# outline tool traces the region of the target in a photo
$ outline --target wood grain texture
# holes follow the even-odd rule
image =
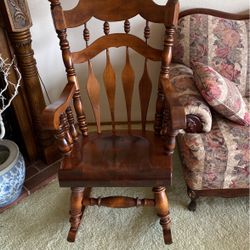
[[[126,0],[126,5],[123,0],[115,0],[117,1],[108,0],[104,1],[100,0],[80,0],[76,6],[73,9],[65,11],[65,18],[68,29],[74,27],[81,25],[86,22],[92,17],[105,21],[119,21],[131,18],[139,14],[144,18],[152,22],[159,23],[164,23],[165,10],[166,10],[165,6],[158,5],[151,0]],[[173,2],[172,0],[169,2]]]
[[[102,197],[96,198],[92,198],[84,199],[83,201],[83,205],[86,206],[93,206],[95,205],[100,206],[104,206],[114,208],[127,208],[137,206],[155,206],[155,204],[154,199],[144,199],[134,198],[123,196],[109,196],[111,197],[107,197],[101,198]]]
[[[94,115],[96,120],[97,130],[98,133],[101,133],[100,116],[100,86],[97,80],[93,71],[92,65],[90,61],[88,63],[88,71],[87,88],[88,95],[91,103]]]
[[[193,9],[189,9],[181,12],[180,11],[179,18],[181,18],[188,15],[197,14],[205,14],[214,16],[229,19],[238,20],[242,20],[249,19],[250,15],[248,14],[242,14],[230,13],[217,10],[204,8],[191,8]]]
[[[122,80],[124,93],[126,105],[127,112],[128,126],[129,131],[131,128],[131,113],[132,99],[134,86],[135,76],[134,71],[131,65],[129,55],[129,50],[127,46],[126,51],[126,62],[124,68],[122,72]]]
[[[102,134],[93,133],[89,133],[88,137],[79,137],[78,142],[75,143],[71,155],[63,160],[62,166],[59,171],[59,182],[61,187],[74,186],[86,186],[90,187],[105,186],[130,187],[134,186],[149,187],[161,185],[169,186],[171,182],[171,172],[172,156],[164,154],[164,140],[160,137],[155,136],[153,131],[142,132],[141,130],[131,130],[129,134],[127,130],[117,130],[115,135],[110,131],[103,131]]]
[[[145,60],[144,69],[144,71],[141,79],[139,83],[139,91],[140,97],[141,111],[142,129],[145,130],[146,126],[147,110],[148,112],[149,103],[152,91],[152,82],[149,76],[147,66],[147,60]]]
[[[129,47],[136,51],[136,52],[149,59],[155,61],[160,61],[162,58],[162,50],[153,48],[145,43],[143,40],[135,36],[130,34],[115,33],[109,35],[103,36],[99,38],[96,40],[86,48],[80,51],[74,52],[71,53],[72,59],[72,61],[76,64],[82,63],[86,62],[94,57],[100,53],[104,50],[108,48],[115,47],[120,47],[124,46]]]
[[[103,75],[103,78],[105,86],[109,104],[112,122],[112,128],[114,132],[115,130],[115,101],[116,83],[116,78],[115,73],[110,60],[109,50],[107,48],[106,53],[106,64]]]
[[[60,115],[64,112],[65,112],[67,108],[70,104],[72,100],[76,88],[74,83],[70,81],[65,87],[59,99],[54,102],[46,107],[42,113],[42,119],[41,119],[43,127],[47,129],[54,130],[55,130],[59,129],[60,121]]]
[[[151,0],[105,0],[80,0],[75,8],[64,12],[64,20],[68,28],[84,24],[85,28],[83,36],[87,48],[77,52],[70,52],[66,34],[60,13],[51,13],[59,16],[53,20],[58,20],[60,29],[57,31],[69,80],[75,81],[76,90],[74,96],[74,103],[78,111],[84,122],[82,108],[80,104],[80,93],[74,69],[74,64],[88,62],[89,72],[87,88],[97,122],[98,133],[91,133],[87,136],[80,136],[74,142],[71,153],[64,158],[58,174],[61,187],[89,187],[106,186],[119,187],[154,186],[155,199],[137,199],[126,197],[86,198],[82,204],[87,205],[104,205],[112,207],[127,207],[135,205],[155,205],[163,228],[165,244],[172,243],[169,225],[170,221],[168,210],[168,203],[164,186],[171,184],[172,166],[172,154],[166,155],[164,151],[165,141],[159,136],[155,136],[154,132],[141,130],[135,131],[131,129],[131,120],[132,100],[135,78],[135,73],[130,62],[129,47],[145,57],[145,62],[149,59],[162,62],[159,92],[160,100],[157,104],[157,112],[162,110],[164,101],[168,101],[167,95],[175,96],[173,92],[168,93],[169,66],[171,61],[174,29],[178,15],[178,0],[169,0],[166,6],[159,6]],[[114,116],[115,76],[111,63],[109,53],[109,48],[126,46],[126,61],[122,73],[122,79],[128,118],[128,131],[112,131],[100,133],[100,116],[99,85],[94,74],[90,60],[101,52],[106,50],[107,57],[103,76],[112,117]],[[148,46],[147,41],[150,36],[149,21],[164,23],[167,31],[165,37],[164,50],[158,50]],[[144,69],[139,88],[142,112],[142,119],[145,127],[146,116],[152,85],[147,70],[147,63],[145,63]],[[89,45],[89,31],[86,26],[86,22],[93,16],[104,21],[104,35]],[[145,41],[130,34],[130,18],[138,14],[146,19],[146,26],[144,33]],[[109,21],[121,21],[124,20],[124,33],[110,34]],[[170,110],[181,111],[180,107],[175,109],[176,102],[170,97],[169,106]],[[173,116],[178,119],[172,124],[179,125],[182,120],[181,114]],[[50,0],[53,6],[60,6],[59,0]],[[158,120],[157,125],[161,124],[161,115],[157,113]],[[171,136],[170,145],[170,150],[175,145]],[[62,130],[62,139],[66,140]],[[75,229],[71,238],[75,237]],[[77,226],[78,224],[77,212],[76,217]],[[164,100],[163,89],[166,96]],[[68,145],[64,145],[64,151],[65,150]]]

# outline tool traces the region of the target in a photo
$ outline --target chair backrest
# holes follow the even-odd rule
[[[55,28],[58,34],[60,41],[60,45],[67,74],[68,82],[74,82],[76,86],[76,92],[74,95],[74,105],[78,120],[79,127],[83,134],[86,134],[85,115],[84,117],[83,107],[80,96],[80,88],[75,74],[74,64],[87,63],[88,67],[87,91],[93,110],[97,126],[98,133],[101,133],[100,102],[100,86],[94,74],[91,59],[106,49],[106,64],[104,69],[103,78],[108,100],[112,121],[112,127],[115,132],[115,106],[116,76],[111,63],[109,52],[109,48],[114,47],[126,47],[126,54],[125,65],[122,72],[122,80],[127,112],[128,125],[128,129],[131,130],[131,113],[132,97],[134,88],[135,74],[130,62],[129,48],[131,48],[140,54],[145,58],[144,71],[139,84],[139,94],[140,98],[142,127],[145,131],[147,113],[152,89],[152,84],[147,69],[147,60],[160,61],[162,62],[160,77],[167,78],[169,73],[169,67],[171,60],[175,26],[177,24],[179,9],[178,0],[169,0],[165,6],[157,5],[151,0],[79,0],[78,4],[72,10],[63,10],[59,0],[49,0],[51,3],[51,9]],[[153,48],[147,44],[150,34],[149,22],[161,23],[165,25],[166,32],[163,50]],[[74,28],[83,25],[83,38],[85,41],[86,47],[79,51],[75,52],[71,52],[67,36],[67,28]],[[138,14],[145,19],[144,40],[141,39],[134,35],[130,34],[130,19]],[[103,21],[103,29],[104,35],[89,44],[90,33],[87,22],[93,17]],[[160,86],[158,95],[155,128],[159,132],[161,128],[161,122],[163,102],[163,97]],[[110,27],[109,22],[115,22],[117,21],[124,21],[124,33],[116,33],[110,34]]]
[[[250,29],[249,14],[241,15],[228,13],[206,9],[194,9],[192,10],[188,10],[181,13],[176,34],[176,42],[173,51],[173,61],[190,66],[190,61],[199,61],[212,67],[223,76],[236,83],[242,96],[250,96],[250,58],[249,53],[250,43],[249,39]]]

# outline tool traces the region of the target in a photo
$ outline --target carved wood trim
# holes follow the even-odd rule
[[[158,5],[151,0],[127,0],[125,5],[124,0],[120,0],[112,1],[112,5],[110,0],[106,1],[94,0],[80,0],[77,5],[72,9],[64,12],[66,23],[69,28],[75,27],[81,25],[86,22],[92,17],[105,21],[119,21],[131,18],[139,14],[144,18],[152,22],[160,23],[164,23],[165,18],[165,14],[166,6]],[[174,2],[175,0],[171,1],[169,2]]]
[[[4,3],[6,8],[6,13],[8,17],[10,27],[12,32],[18,32],[23,31],[30,28],[32,25],[31,17],[30,14],[28,6],[26,0],[3,0]]]
[[[162,50],[158,49],[156,49],[148,45],[141,39],[133,35],[128,34],[124,34],[117,33],[113,34],[112,34],[101,37],[96,40],[90,45],[86,48],[80,51],[71,53],[73,62],[77,64],[86,62],[87,61],[91,59],[100,53],[104,50],[113,47],[120,47],[125,46],[129,47],[133,49],[140,54],[149,59],[155,61],[160,61],[162,58]]]
[[[186,127],[185,131],[189,133],[199,133],[203,132],[203,125],[201,119],[197,116],[193,114],[190,114],[186,116]]]
[[[220,11],[212,9],[202,8],[193,8],[195,9],[191,9],[183,11],[180,13],[179,18],[181,18],[188,15],[197,14],[205,14],[214,16],[228,19],[241,20],[249,19],[250,15],[248,14],[237,14]]]

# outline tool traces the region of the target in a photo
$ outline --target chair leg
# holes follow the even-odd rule
[[[196,210],[197,205],[196,201],[199,197],[196,192],[188,187],[187,190],[188,196],[189,196],[191,200],[188,206],[188,209],[193,212]]]
[[[164,239],[165,244],[170,244],[172,243],[172,239],[170,227],[171,220],[169,214],[169,208],[167,196],[165,190],[167,189],[164,187],[154,187],[153,189],[155,201],[155,205],[157,212],[157,214],[160,218],[160,223],[163,229],[163,233]]]
[[[70,230],[68,234],[67,240],[70,242],[74,242],[76,237],[76,234],[80,224],[82,216],[82,201],[84,193],[84,188],[77,187],[75,188],[71,188],[72,191],[71,196],[70,220],[71,226]]]

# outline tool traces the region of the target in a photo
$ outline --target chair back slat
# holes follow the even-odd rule
[[[126,47],[126,62],[122,72],[122,80],[124,93],[126,105],[127,113],[128,125],[128,129],[131,130],[131,114],[132,98],[134,86],[135,76],[134,71],[131,65],[130,60],[129,53],[129,49],[130,48]]]
[[[60,40],[60,45],[67,74],[68,82],[75,82],[76,88],[73,98],[73,102],[77,117],[79,129],[81,130],[83,135],[87,135],[87,128],[83,109],[83,105],[80,97],[80,87],[77,80],[74,64],[87,62],[88,70],[88,74],[86,87],[97,125],[97,132],[101,132],[100,119],[100,85],[94,73],[91,60],[101,52],[106,50],[106,63],[104,67],[103,80],[106,91],[112,122],[112,128],[115,133],[115,97],[117,85],[115,72],[111,62],[110,53],[110,48],[115,47],[126,47],[125,62],[121,75],[122,84],[126,106],[128,125],[128,129],[131,130],[132,110],[132,100],[135,82],[135,73],[132,66],[130,56],[130,48],[137,52],[145,58],[143,73],[139,82],[139,97],[141,109],[141,113],[142,129],[145,130],[148,110],[153,86],[148,71],[148,60],[161,61],[161,69],[160,78],[169,78],[169,67],[172,55],[173,37],[175,27],[177,23],[179,6],[178,0],[169,0],[165,6],[158,5],[151,0],[128,0],[125,4],[124,0],[79,0],[77,5],[71,10],[64,11],[61,7],[60,0],[49,0],[51,4],[52,15],[57,33]],[[80,51],[71,52],[67,38],[67,28],[76,27],[84,23],[83,39],[86,41],[86,47]],[[163,49],[156,49],[148,45],[148,40],[150,36],[149,21],[164,24],[166,29]],[[92,16],[104,21],[104,35],[89,44],[90,34],[87,28],[87,22]],[[146,25],[144,31],[144,40],[134,35],[130,34],[130,24],[129,19],[139,13],[146,21]],[[161,85],[159,85],[156,106],[155,132],[159,133],[162,123],[162,112],[164,105],[164,98]],[[110,34],[109,21],[123,21],[124,21],[124,33],[116,33]],[[65,131],[70,130],[75,134],[72,121],[66,127]],[[68,117],[71,118],[70,112],[67,112]]]
[[[115,130],[115,101],[116,83],[116,76],[110,60],[109,50],[107,48],[106,55],[106,64],[103,75],[103,79],[106,91],[109,104],[110,111],[111,115],[112,123],[112,127],[113,133]]]
[[[157,23],[164,23],[164,15],[166,8],[165,6],[158,5],[151,0],[114,0],[80,0],[74,8],[70,10],[64,11],[65,21],[68,28],[76,27],[81,25],[88,21],[92,16],[100,20],[105,21],[120,21],[124,20],[129,19],[139,14],[145,19]]]
[[[139,90],[140,100],[141,110],[142,130],[145,131],[146,129],[146,123],[147,113],[149,105],[149,103],[152,91],[152,82],[149,76],[147,66],[147,58],[145,58],[144,69],[142,77],[139,83]],[[150,38],[150,32],[149,23],[150,22],[146,21],[146,25],[144,31],[144,36],[146,44],[148,43],[148,39]]]
[[[101,122],[100,111],[100,86],[95,76],[91,62],[89,60],[88,65],[88,70],[87,89],[88,94],[95,118],[97,127],[97,132],[100,133],[101,133],[101,125],[100,120]]]
[[[140,98],[141,112],[142,130],[145,131],[146,127],[147,113],[149,105],[149,103],[152,91],[152,82],[149,76],[147,66],[147,60],[145,60],[144,69],[144,71],[141,79],[139,83],[139,92]]]
[[[115,131],[115,102],[116,82],[116,77],[115,72],[112,66],[110,58],[109,49],[106,49],[106,63],[103,75],[103,79],[106,91],[109,104],[110,111],[111,115],[112,123],[112,128],[113,134]],[[104,31],[105,35],[108,35],[110,31],[110,27],[108,22],[106,20],[104,23]]]

